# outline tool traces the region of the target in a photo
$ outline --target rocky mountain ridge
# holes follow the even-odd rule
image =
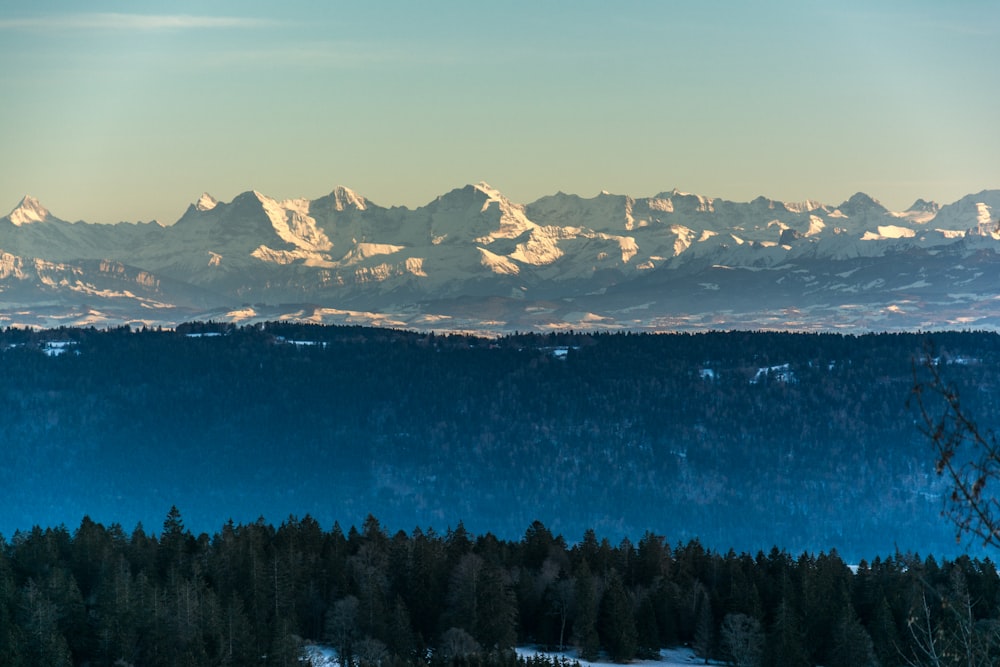
[[[122,324],[171,325],[193,318],[239,321],[286,319],[332,323],[353,322],[423,329],[497,332],[514,330],[769,328],[840,330],[997,327],[1000,321],[995,282],[1000,273],[1000,190],[985,190],[944,206],[920,199],[904,212],[892,212],[863,192],[834,207],[817,202],[786,203],[762,197],[738,203],[671,190],[644,199],[602,192],[591,199],[559,192],[528,204],[515,203],[484,182],[453,190],[416,209],[380,206],[343,186],[320,198],[279,201],[253,190],[224,203],[205,193],[172,226],[150,223],[103,225],[61,220],[28,195],[0,224],[0,325]]]

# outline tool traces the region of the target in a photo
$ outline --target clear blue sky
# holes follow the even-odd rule
[[[724,2],[711,0],[498,2],[240,2],[4,2],[0,7],[0,209],[5,214],[28,192],[61,217],[99,222],[158,220],[172,224],[204,190],[225,201],[250,188],[280,198],[322,196],[341,183],[383,205],[418,206],[453,188],[484,179],[515,201],[528,202],[559,190],[591,197],[601,189],[643,197],[674,188],[743,202],[761,194],[782,200],[816,199],[836,205],[860,189],[900,210],[921,196],[948,203],[965,194],[1000,185],[1000,3],[951,1]]]

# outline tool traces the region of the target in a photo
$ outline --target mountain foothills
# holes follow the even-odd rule
[[[809,201],[792,205],[760,197],[744,204],[672,191],[641,199],[604,193],[590,199],[559,193],[523,206],[483,183],[454,190],[419,208],[381,207],[343,186],[318,199],[276,200],[253,190],[221,203],[205,193],[174,224],[142,223],[94,224],[61,220],[29,196],[0,221],[0,324],[42,326],[105,324],[171,325],[194,318],[247,323],[285,319],[322,323],[362,323],[425,330],[485,332],[616,329],[703,330],[722,327],[852,331],[945,328],[994,328],[1000,325],[995,279],[1000,273],[1000,190],[983,191],[945,206],[919,200],[905,212],[892,212],[861,192],[836,207]]]

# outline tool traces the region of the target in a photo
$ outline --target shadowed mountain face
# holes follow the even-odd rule
[[[950,327],[996,328],[1000,322],[996,280],[1000,267],[1000,191],[984,191],[943,207],[920,199],[905,212],[891,212],[863,192],[838,205],[780,202],[760,197],[746,204],[673,191],[642,199],[603,193],[591,199],[559,193],[522,206],[484,184],[456,189],[417,209],[384,208],[341,186],[319,199],[275,200],[258,192],[245,192],[226,204],[203,194],[174,225],[120,223],[113,226],[64,221],[29,196],[0,221],[0,325],[133,324],[169,325],[193,318],[242,322],[279,319],[489,332],[524,330],[774,328],[853,331]]]

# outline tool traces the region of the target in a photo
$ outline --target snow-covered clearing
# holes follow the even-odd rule
[[[303,657],[309,660],[313,667],[339,667],[339,662],[335,651],[332,647],[315,644],[308,644],[303,647]]]
[[[653,667],[680,667],[694,665],[705,665],[705,661],[695,655],[693,650],[689,648],[660,649],[660,658],[656,660],[633,660],[628,664],[639,665],[647,665]],[[517,654],[524,657],[531,657],[537,655],[543,655],[552,658],[564,658],[570,661],[577,661],[581,667],[607,667],[615,663],[608,660],[604,661],[592,662],[579,659],[575,650],[570,650],[562,652],[554,651],[543,651],[530,646],[515,648]],[[714,661],[708,661],[709,665],[723,664]]]
[[[660,660],[635,660],[629,664],[640,665],[647,665],[651,667],[680,667],[706,664],[704,660],[695,656],[693,650],[686,648],[673,648],[669,649],[660,649]],[[581,660],[577,657],[576,651],[570,650],[562,652],[554,651],[543,651],[533,647],[528,646],[515,648],[517,655],[528,658],[539,654],[553,658],[563,658],[569,661],[577,661],[581,667],[607,667],[614,663],[606,662],[592,662]],[[340,667],[335,651],[332,647],[316,644],[309,644],[304,647],[305,657],[309,659],[314,667]],[[717,665],[722,663],[709,660],[709,665]]]

